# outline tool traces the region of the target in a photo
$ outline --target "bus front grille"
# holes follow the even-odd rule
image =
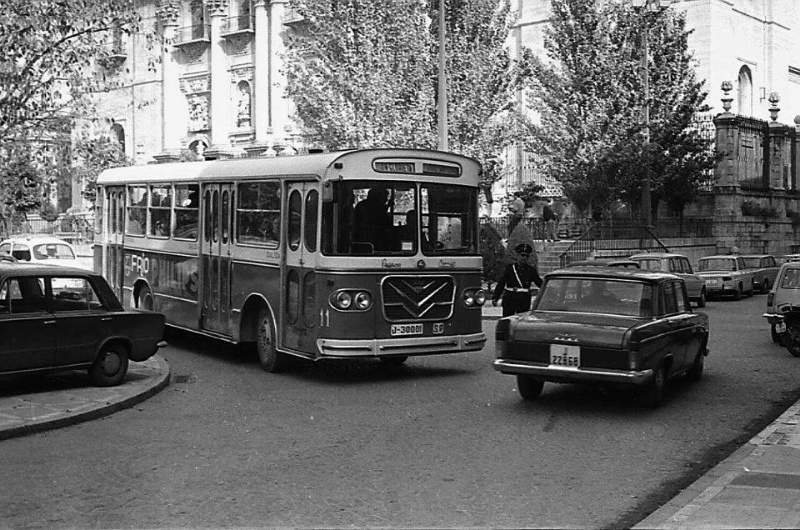
[[[382,286],[384,313],[388,321],[394,322],[411,321],[442,320],[448,319],[452,315],[455,291],[455,286],[452,276],[391,276],[384,279]]]

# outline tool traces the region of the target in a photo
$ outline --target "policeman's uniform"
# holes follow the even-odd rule
[[[525,261],[521,260],[513,264],[509,264],[495,287],[493,298],[494,305],[503,296],[502,308],[504,317],[530,310],[531,302],[531,285],[541,286],[543,282],[536,268]],[[525,244],[521,244],[514,248],[518,254],[528,254],[532,253],[532,246]]]

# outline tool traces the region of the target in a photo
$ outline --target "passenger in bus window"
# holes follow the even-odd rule
[[[385,188],[376,186],[370,189],[366,198],[357,204],[354,211],[354,242],[371,244],[373,250],[388,250],[388,242],[387,236],[392,227],[391,217],[388,210],[388,202],[389,192]]]

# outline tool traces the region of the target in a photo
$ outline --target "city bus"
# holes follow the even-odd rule
[[[165,313],[168,325],[234,343],[255,343],[262,367],[269,372],[283,371],[293,356],[309,360],[376,357],[390,364],[402,364],[409,356],[477,351],[487,342],[480,320],[486,295],[481,282],[482,263],[478,237],[479,163],[471,158],[445,152],[403,149],[367,149],[294,156],[158,164],[108,169],[97,178],[94,264],[127,306]]]

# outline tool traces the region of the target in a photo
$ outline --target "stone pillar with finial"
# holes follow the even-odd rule
[[[777,92],[771,92],[768,99],[770,103],[769,111],[771,120],[768,125],[768,150],[766,150],[764,163],[768,165],[767,175],[769,187],[773,189],[786,189],[789,184],[789,177],[791,154],[791,145],[790,136],[792,132],[792,128],[777,121],[780,109],[779,105],[780,97]]]
[[[737,116],[730,112],[733,99],[730,93],[734,87],[731,81],[723,81],[720,87],[724,94],[721,99],[723,106],[723,112],[719,114],[713,119],[716,129],[716,146],[721,158],[715,166],[715,186],[721,186],[725,187],[738,186],[737,171],[736,147],[739,142],[740,133]]]
[[[792,138],[793,146],[792,152],[793,154],[793,162],[790,176],[791,180],[790,189],[795,190],[800,190],[800,115],[796,115],[794,119],[794,124],[795,124]]]

